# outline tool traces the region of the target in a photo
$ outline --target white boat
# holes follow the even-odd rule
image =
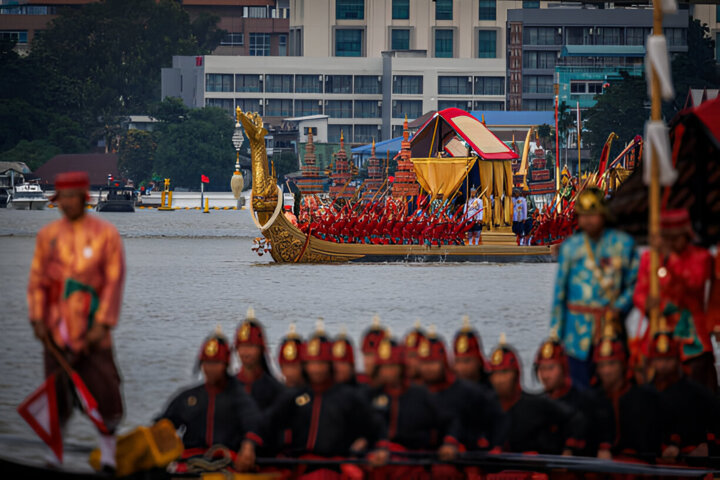
[[[45,208],[48,202],[40,186],[36,184],[24,183],[14,187],[10,195],[8,205],[15,209],[26,210],[41,210]]]

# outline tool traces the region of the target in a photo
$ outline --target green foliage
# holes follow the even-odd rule
[[[231,139],[234,129],[234,123],[224,110],[214,107],[206,107],[201,109],[191,110],[181,122],[163,125],[158,139],[153,171],[164,177],[171,178],[174,185],[189,188],[197,188],[200,182],[200,175],[205,174],[210,178],[210,190],[229,190],[230,178],[234,170],[235,153]]]
[[[31,170],[35,170],[54,156],[62,152],[57,146],[51,144],[44,140],[36,140],[30,141],[23,139],[18,142],[13,148],[0,154],[0,161],[15,162],[25,162]]]
[[[279,182],[286,175],[298,171],[298,159],[296,154],[290,151],[284,151],[277,155],[273,155],[272,159],[274,163]]]
[[[160,128],[169,124],[174,124],[181,123],[186,117],[190,109],[183,103],[182,99],[175,97],[166,97],[162,101],[151,105],[149,112],[151,116],[161,122]]]
[[[153,172],[153,164],[156,146],[153,136],[149,132],[132,129],[124,133],[121,138],[118,159],[118,167],[122,175],[127,178],[134,180],[138,185],[142,180],[150,179]]]

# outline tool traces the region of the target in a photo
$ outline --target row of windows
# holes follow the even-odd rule
[[[381,76],[371,75],[330,75],[252,74],[206,74],[206,92],[245,92],[260,93],[264,92],[281,93],[313,93],[358,94],[381,94]]]
[[[248,18],[289,18],[289,9],[283,8],[277,8],[269,6],[244,6],[243,9],[243,17]]]
[[[532,76],[534,75],[523,75],[523,93],[539,93],[541,94],[554,93],[554,80],[552,75]]]
[[[336,19],[341,20],[349,20],[364,19],[365,5],[364,0],[336,0]],[[479,0],[478,19],[482,21],[495,21],[497,16],[497,4],[496,0]],[[435,7],[435,20],[453,20],[453,0],[433,0]],[[392,19],[409,19],[410,7],[410,0],[392,0]],[[523,1],[523,8],[540,8],[540,2],[538,1]]]
[[[602,93],[603,87],[603,82],[599,81],[571,81],[570,86],[570,90],[571,94],[589,94],[593,95],[597,94]]]
[[[438,100],[438,109],[441,110],[448,108],[458,108],[464,110],[493,111],[502,111],[506,108],[504,102],[500,101],[469,101],[447,100]]]
[[[651,32],[650,27],[567,27],[563,28],[557,27],[524,27],[523,32],[523,44],[529,45],[644,45],[647,37]],[[670,46],[684,46],[687,42],[686,38],[687,30],[682,28],[665,28],[664,33]]]
[[[25,30],[21,31],[5,30],[0,30],[0,40],[7,41],[13,41],[18,44],[28,44],[28,32]]]
[[[440,76],[438,79],[438,94],[443,95],[470,95],[474,93],[476,95],[504,95],[504,89],[505,81],[504,77],[474,77],[474,81],[472,76]]]
[[[0,5],[0,15],[53,15],[57,13],[57,8],[54,6],[33,6],[29,5],[25,6],[17,5]]]
[[[364,30],[343,28],[335,30],[335,56],[360,57],[364,55]],[[434,29],[434,58],[454,58],[455,29]],[[497,58],[497,30],[478,30],[478,43],[477,58]],[[411,50],[410,29],[392,28],[390,38],[390,49],[395,50]]]

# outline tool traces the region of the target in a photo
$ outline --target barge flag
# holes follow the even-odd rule
[[[38,435],[50,448],[57,458],[60,463],[62,463],[63,457],[63,448],[62,439],[57,408],[55,382],[57,376],[53,374],[48,377],[42,385],[17,407],[17,411]]]
[[[201,182],[204,183],[209,183],[209,177],[203,174],[201,174]]]

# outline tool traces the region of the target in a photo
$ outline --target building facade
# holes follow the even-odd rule
[[[584,9],[563,7],[532,11],[519,9],[509,11],[507,25],[507,102],[509,110],[550,110],[554,108],[554,99],[556,92],[572,106],[579,102],[586,108],[594,104],[593,97],[602,91],[603,85],[612,78],[619,78],[621,70],[633,74],[642,74],[645,51],[645,42],[652,29],[653,13],[651,9]],[[666,15],[663,24],[670,54],[687,53],[688,10],[679,10],[676,14]],[[555,92],[556,83],[560,91]]]

